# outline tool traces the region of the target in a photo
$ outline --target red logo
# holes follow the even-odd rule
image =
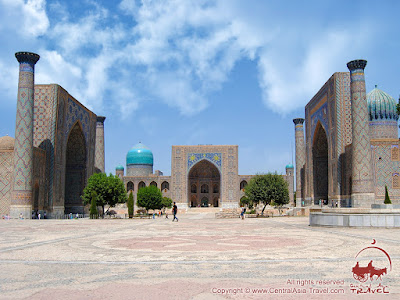
[[[357,285],[355,284],[351,284],[351,288],[352,292],[359,294],[360,293],[388,293],[388,286],[381,285],[382,279],[388,272],[392,270],[392,262],[389,254],[383,249],[374,245],[376,242],[374,238],[372,245],[365,248],[358,252],[355,258],[357,260],[356,265],[352,268],[353,278],[358,281],[362,284]],[[372,281],[377,281],[379,278],[379,283],[376,287],[372,286]],[[363,284],[368,281],[368,278],[371,282],[368,286]],[[374,260],[370,257],[378,258],[378,260],[374,262]]]

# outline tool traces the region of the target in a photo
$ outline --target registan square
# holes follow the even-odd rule
[[[53,81],[51,76],[37,76],[54,58],[50,51],[32,46],[33,50],[16,49],[1,55],[11,57],[15,81],[2,77],[14,90],[15,114],[12,118],[15,131],[0,137],[0,299],[339,299],[400,299],[400,157],[399,124],[400,101],[376,85],[367,85],[369,57],[346,58],[333,66],[335,71],[318,81],[304,105],[287,119],[280,118],[267,130],[260,130],[261,139],[271,139],[270,147],[289,155],[280,167],[265,168],[262,154],[268,149],[257,149],[254,156],[244,158],[252,142],[233,138],[226,144],[219,127],[233,128],[242,116],[232,116],[231,121],[218,122],[219,111],[214,118],[215,126],[207,135],[217,136],[221,141],[214,144],[196,142],[196,135],[189,141],[172,138],[187,128],[176,128],[174,132],[161,132],[170,137],[161,150],[152,148],[154,135],[132,128],[123,128],[124,124],[113,110],[89,105],[75,86]],[[89,189],[98,177],[113,180],[122,190],[103,191],[99,184],[95,192]],[[156,190],[160,201],[157,208],[145,205],[143,190]],[[279,129],[290,147],[272,142],[272,131]],[[268,177],[275,185],[263,196],[256,196],[266,187],[256,181]],[[249,174],[244,164],[252,159],[264,169]],[[112,137],[117,134],[116,125],[125,135],[119,146]],[[250,121],[239,124],[248,132],[257,130]],[[168,152],[168,163],[159,163],[158,153]],[[104,204],[99,203],[102,193],[112,196]],[[181,93],[182,85],[173,86],[173,95]],[[150,110],[159,103],[148,100]],[[166,170],[158,170],[158,165],[168,166]],[[161,197],[170,203],[161,206]],[[138,113],[133,122],[141,123]],[[189,112],[184,118],[195,118]],[[108,137],[114,141],[109,147]],[[127,142],[131,146],[121,150]]]

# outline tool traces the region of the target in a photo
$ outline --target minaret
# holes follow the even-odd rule
[[[118,165],[116,168],[116,173],[115,171],[116,176],[117,176],[122,180],[124,176],[124,167],[122,165]]]
[[[288,184],[289,196],[289,204],[292,206],[294,206],[294,167],[292,164],[288,164],[287,166],[286,164],[286,180]]]
[[[105,171],[105,153],[104,146],[105,148],[104,139],[104,122],[106,118],[107,117],[101,116],[97,116],[96,131],[96,135],[95,156],[95,171],[97,172],[104,173]]]
[[[305,184],[302,180],[302,171],[304,174],[305,156],[305,152],[304,133],[303,128],[304,118],[297,118],[293,120],[295,127],[295,150],[296,172],[296,207],[302,207],[302,202],[304,195],[302,195],[302,185]]]
[[[371,159],[371,149],[369,133],[369,125],[368,110],[366,98],[366,92],[364,70],[367,60],[355,60],[348,63],[347,66],[350,71],[350,77],[351,81],[350,85],[351,99],[352,127],[352,190],[351,199],[353,207],[369,207],[374,202],[375,196],[373,189],[373,177]]]
[[[17,52],[15,56],[19,63],[19,75],[16,119],[15,142],[14,150],[13,169],[13,190],[11,198],[10,214],[11,218],[18,218],[21,212],[25,218],[31,218],[32,208],[32,196],[33,166],[33,120],[34,98],[34,73],[35,65],[41,56],[34,53],[26,52]]]

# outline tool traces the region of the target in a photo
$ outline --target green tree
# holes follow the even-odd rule
[[[278,175],[275,171],[275,173],[270,173],[263,175],[257,175],[251,179],[249,183],[246,187],[245,192],[246,197],[256,205],[260,203],[264,204],[262,211],[262,215],[266,207],[269,204],[273,201],[276,205],[281,205],[289,203],[289,196],[288,185],[282,175]]]
[[[385,185],[385,197],[384,204],[392,204],[392,203],[389,196],[388,192],[387,185]]]
[[[103,173],[95,173],[90,177],[81,197],[85,205],[91,203],[91,196],[93,191],[97,193],[96,201],[96,205],[102,207],[102,211],[104,216],[104,206],[108,205],[113,208],[117,203],[125,203],[127,199],[127,194],[123,183],[118,177],[111,174],[107,175]]]
[[[97,195],[95,191],[92,191],[91,205],[90,208],[90,219],[97,219],[98,215],[97,207],[96,203],[96,199]]]
[[[253,207],[253,203],[248,197],[244,196],[240,199],[240,206],[242,207],[246,206],[250,209],[254,208]]]
[[[144,187],[139,189],[137,193],[137,206],[145,208],[148,212],[149,209],[160,209],[162,205],[162,194],[160,190],[156,187],[151,185],[150,186]]]
[[[129,194],[128,201],[127,200],[128,212],[129,218],[133,218],[134,210],[134,204],[132,190]]]
[[[172,206],[172,201],[173,203],[172,199],[171,199],[167,197],[163,197],[161,201],[161,208],[171,208]]]

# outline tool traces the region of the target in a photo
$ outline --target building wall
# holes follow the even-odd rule
[[[14,153],[13,150],[1,150],[0,153],[0,217],[4,215],[8,215],[10,213],[11,197],[13,178],[13,157]]]
[[[232,145],[215,146],[211,145],[199,145],[197,146],[172,146],[172,154],[171,179],[173,188],[172,193],[173,198],[181,208],[188,207],[189,205],[188,195],[189,191],[188,182],[188,176],[191,169],[197,163],[203,160],[209,161],[219,170],[221,182],[220,187],[220,202],[219,206],[223,208],[234,208],[238,207],[238,165],[238,145]]]
[[[313,147],[317,126],[321,126],[325,130],[328,144],[328,197],[329,201],[335,201],[347,196],[346,195],[343,184],[343,162],[346,145],[351,144],[351,115],[350,92],[350,80],[349,73],[345,72],[333,74],[306,106],[305,110],[306,128],[305,132],[306,138],[305,196],[306,204],[311,204],[315,201],[314,188],[314,184],[318,185],[322,181],[315,181],[314,172]]]
[[[51,212],[55,210],[57,214],[63,214],[64,204],[65,181],[66,151],[69,133],[77,121],[80,123],[85,138],[87,159],[86,160],[86,175],[85,182],[93,174],[94,170],[95,140],[96,128],[96,115],[71,96],[67,91],[57,84],[51,84],[47,85],[35,85],[34,127],[34,146],[38,147],[46,151],[47,158],[46,167],[47,186],[48,196],[44,208]]]

